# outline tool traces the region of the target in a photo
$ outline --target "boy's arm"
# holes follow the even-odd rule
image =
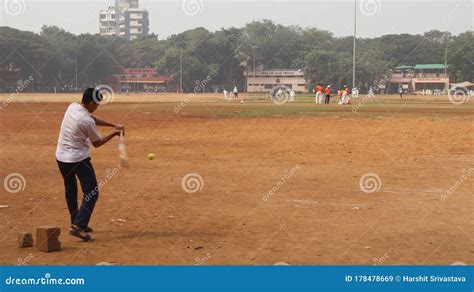
[[[122,131],[124,131],[124,126],[121,124],[116,124],[100,119],[93,116],[92,116],[97,126],[102,126],[113,127],[117,130]]]
[[[116,136],[120,135],[121,131],[119,130],[115,130],[115,131],[104,137],[92,143],[95,148],[98,148],[110,141],[114,136]]]

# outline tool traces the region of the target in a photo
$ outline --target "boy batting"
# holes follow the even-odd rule
[[[66,111],[62,122],[56,150],[56,158],[59,169],[64,181],[65,193],[66,200],[70,215],[71,224],[70,235],[77,237],[85,241],[89,241],[93,238],[87,233],[93,230],[88,226],[96,203],[99,195],[99,190],[94,169],[91,162],[90,153],[90,146],[91,144],[96,148],[100,147],[110,141],[114,136],[118,136],[125,131],[123,125],[119,124],[114,124],[97,118],[91,115],[98,107],[103,97],[98,89],[89,88],[84,91],[81,103],[72,103]],[[98,132],[96,126],[104,126],[113,127],[114,129],[111,133],[103,138]],[[83,194],[82,205],[78,209],[78,190],[76,176],[79,180]]]

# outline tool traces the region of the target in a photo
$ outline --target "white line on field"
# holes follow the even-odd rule
[[[368,205],[354,204],[347,204],[329,203],[323,203],[318,201],[308,200],[300,200],[288,199],[290,200],[286,200],[286,201],[298,203],[312,204],[323,205],[339,206],[356,207],[368,207]]]
[[[444,194],[445,190],[441,189],[430,189],[432,190],[426,189],[422,190],[410,189],[390,189],[384,188],[380,191],[388,193],[409,194],[419,194],[436,195]]]

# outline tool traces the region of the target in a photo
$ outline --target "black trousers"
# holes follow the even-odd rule
[[[91,218],[93,211],[99,195],[99,190],[94,169],[91,163],[91,159],[88,158],[82,161],[74,163],[66,163],[57,161],[59,169],[64,179],[65,195],[68,208],[70,213],[71,223],[81,228],[87,227]],[[76,175],[79,179],[83,193],[83,199],[80,208],[78,208],[78,191]]]
[[[329,104],[330,102],[330,95],[327,95],[326,93],[325,100],[325,104]]]

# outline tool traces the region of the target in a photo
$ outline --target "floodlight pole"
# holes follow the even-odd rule
[[[77,77],[78,69],[78,57],[77,52],[76,50],[76,55],[75,70],[76,79],[75,82],[76,80],[75,85],[76,85],[75,92],[77,91],[78,85],[78,75]]]
[[[448,61],[447,63],[448,57],[448,52],[449,40],[447,37],[446,42],[445,55],[445,59],[444,74],[445,72],[444,78],[448,77],[447,69]],[[450,85],[448,81],[447,88],[445,84],[445,90],[449,90],[447,91],[449,92]],[[449,81],[449,78],[448,79]]]
[[[256,75],[255,77],[256,66],[255,51],[255,46],[253,49],[253,67],[254,81],[255,83],[255,79]]]
[[[255,47],[253,47],[253,79],[254,85],[253,92],[257,91],[255,90],[256,78],[256,64],[255,51]],[[248,75],[247,78],[248,80]]]
[[[353,71],[352,88],[355,88],[356,86],[356,35],[357,29],[356,31],[357,17],[357,0],[354,0],[354,28],[353,47]]]
[[[449,41],[448,39],[446,43],[445,54],[445,69],[444,67],[445,71],[444,69],[445,73],[444,71],[445,75],[446,78],[447,74],[447,66],[448,50]]]
[[[182,87],[183,81],[183,74],[182,69],[183,71],[182,64],[182,49],[180,49],[180,85],[179,92],[182,93],[183,91],[183,85]]]

